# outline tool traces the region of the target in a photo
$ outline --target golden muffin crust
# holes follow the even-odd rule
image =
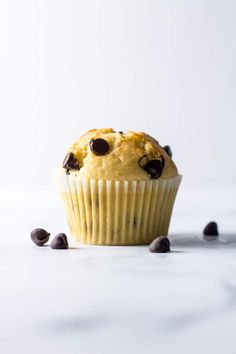
[[[66,172],[76,174],[82,178],[112,180],[147,180],[153,178],[158,178],[165,179],[177,176],[178,174],[177,168],[171,158],[163,148],[159,145],[158,141],[143,132],[136,132],[130,131],[124,132],[116,132],[110,128],[104,129],[96,129],[90,130],[76,141],[69,149],[66,157],[63,162],[63,166]],[[104,143],[100,150],[95,146],[95,142],[100,143]],[[161,168],[161,172],[155,173],[155,168]],[[98,141],[95,139],[102,139],[106,141]],[[153,160],[155,166],[153,173]]]

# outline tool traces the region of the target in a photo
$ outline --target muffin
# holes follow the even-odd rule
[[[116,132],[112,129],[94,129],[89,131],[77,140],[69,149],[60,168],[55,169],[53,175],[64,204],[68,222],[71,233],[76,240],[83,243],[99,245],[127,245],[148,244],[159,235],[167,235],[172,211],[176,195],[181,179],[177,169],[171,157],[171,151],[168,146],[164,147],[160,146],[157,140],[142,132]]]

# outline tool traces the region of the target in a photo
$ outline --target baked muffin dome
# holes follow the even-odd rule
[[[77,175],[82,178],[102,180],[135,180],[166,179],[174,177],[178,175],[177,169],[170,156],[170,152],[159,145],[158,141],[143,132],[136,132],[130,131],[124,132],[115,132],[113,129],[107,128],[105,129],[96,129],[90,130],[76,141],[69,149],[67,154],[63,162],[63,167],[67,173]]]

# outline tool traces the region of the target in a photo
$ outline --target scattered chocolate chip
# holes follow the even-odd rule
[[[163,148],[170,157],[172,158],[172,151],[169,145],[165,145]]]
[[[68,244],[67,237],[64,233],[60,233],[56,235],[53,239],[51,243],[51,248],[54,249],[68,249]]]
[[[157,179],[161,176],[163,169],[163,161],[158,160],[154,159],[156,160],[151,160],[144,166],[144,170],[150,174],[152,179]]]
[[[69,169],[75,169],[79,170],[80,166],[79,168],[79,163],[75,156],[72,152],[71,152],[67,154],[63,161],[63,168],[67,169],[67,173]]]
[[[106,140],[102,139],[103,138],[99,138],[97,139],[92,139],[89,144],[91,150],[94,154],[98,155],[102,155],[106,154],[109,150],[109,145]]]
[[[49,239],[50,232],[49,234],[46,230],[39,228],[35,228],[31,233],[31,240],[38,246],[43,246]]]
[[[149,246],[149,251],[153,253],[165,253],[170,252],[170,244],[169,239],[165,236],[160,236],[158,237],[152,241],[152,242]]]
[[[206,236],[217,236],[219,235],[217,223],[213,221],[211,222],[209,222],[205,227],[203,231],[203,234]]]
[[[123,131],[118,131],[118,133],[122,135],[123,133]]]

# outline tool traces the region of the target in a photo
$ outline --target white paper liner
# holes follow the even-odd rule
[[[174,202],[182,176],[178,176],[170,179],[163,180],[119,181],[82,179],[72,174],[66,176],[65,172],[58,169],[53,172],[53,176],[63,200],[66,212],[68,223],[72,234],[76,240],[83,243],[101,245],[124,245],[145,244],[149,243],[155,238],[160,235],[167,235]]]

